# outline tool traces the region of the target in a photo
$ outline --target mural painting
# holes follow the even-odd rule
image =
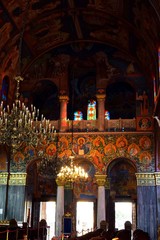
[[[135,171],[134,167],[130,164],[124,159],[117,159],[114,161],[115,163],[108,174],[108,175],[110,179],[110,190],[112,195],[121,196],[131,196],[133,199],[136,198],[136,180]]]
[[[153,130],[153,119],[149,117],[139,117],[135,118],[137,119],[137,130],[140,131],[149,131]]]
[[[58,142],[54,142],[42,145],[37,147],[37,150],[32,147],[24,147],[25,151],[21,151],[25,153],[22,157],[19,150],[15,155],[11,163],[11,171],[17,171],[17,166],[20,172],[26,172],[26,165],[31,161],[41,156],[45,153],[46,157],[53,160],[57,157],[63,161],[69,159],[69,156],[73,155],[77,158],[88,159],[92,163],[95,168],[96,173],[105,174],[107,167],[112,160],[119,157],[124,157],[130,159],[136,166],[138,172],[154,172],[155,166],[153,154],[154,153],[153,142],[153,135],[149,133],[136,135],[137,134],[103,134],[99,136],[95,134],[82,135],[75,133],[72,144],[72,139],[71,135],[62,135],[58,137]]]
[[[88,178],[86,182],[81,181],[76,183],[74,183],[74,194],[76,198],[96,198],[97,196],[97,185],[95,177],[94,178],[95,173],[95,169],[92,163],[87,160],[80,159],[79,161],[80,161],[79,165],[84,168],[84,169],[88,174]]]
[[[2,146],[0,146],[0,171],[2,171],[6,172],[7,170],[7,156],[5,148]]]
[[[131,189],[133,195],[134,195],[135,173],[134,165],[136,169],[136,172],[154,172],[155,166],[154,157],[153,134],[149,133],[129,134],[102,134],[98,136],[92,133],[83,134],[74,133],[73,140],[71,134],[65,135],[62,134],[53,142],[47,143],[45,142],[36,148],[32,146],[24,146],[15,153],[10,163],[11,164],[10,171],[13,172],[26,172],[27,168],[28,177],[31,176],[31,179],[34,183],[34,189],[31,189],[36,197],[51,195],[54,193],[56,184],[55,180],[56,174],[53,170],[60,159],[65,165],[65,161],[72,155],[76,156],[73,161],[84,168],[89,175],[87,183],[80,182],[74,185],[74,194],[76,198],[96,198],[97,194],[97,186],[95,176],[95,174],[107,174],[110,164],[115,163],[113,170],[111,174],[112,179],[111,186],[113,185],[117,188],[111,190],[117,194],[131,194],[128,189]],[[40,166],[43,166],[41,157],[43,153],[48,161],[45,160],[45,171],[40,171]],[[0,167],[2,172],[6,167],[6,157],[3,156]],[[130,163],[129,167],[125,161],[122,165],[118,159],[128,159]],[[29,166],[34,162],[34,168]],[[32,175],[35,176],[33,179]]]

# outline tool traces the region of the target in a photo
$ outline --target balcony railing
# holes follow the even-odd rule
[[[74,121],[70,120],[63,121],[63,124],[61,124],[60,120],[56,120],[58,121],[52,121],[52,123],[57,131],[61,131],[59,130],[62,129],[62,131],[69,132],[73,132],[71,131],[78,132],[95,132],[99,131],[98,128],[98,124],[99,126],[98,120],[81,120],[77,121],[73,120]],[[134,118],[132,119],[121,119],[105,120],[104,125],[104,131],[112,132],[127,131],[136,131],[136,119]],[[64,127],[61,127],[62,126]]]

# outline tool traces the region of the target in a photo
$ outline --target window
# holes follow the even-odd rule
[[[96,101],[92,100],[91,99],[88,103],[87,114],[87,120],[96,120]]]
[[[83,113],[81,111],[78,111],[74,112],[74,120],[83,120]]]

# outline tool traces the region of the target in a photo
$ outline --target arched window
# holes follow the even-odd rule
[[[4,105],[5,106],[6,106],[8,97],[9,83],[9,77],[7,76],[6,75],[3,79],[2,83],[1,96],[1,100],[3,101]]]
[[[88,104],[87,113],[87,120],[96,120],[96,101],[94,100],[89,100]]]
[[[110,114],[108,110],[106,110],[105,113],[105,118],[106,120],[110,120]]]

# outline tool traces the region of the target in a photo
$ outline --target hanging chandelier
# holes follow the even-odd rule
[[[66,183],[83,182],[85,182],[88,178],[88,174],[79,164],[79,166],[75,164],[73,160],[75,156],[71,155],[68,160],[69,163],[64,165],[64,163],[60,169],[59,173],[57,175],[57,181],[59,181],[65,184]],[[74,116],[74,111],[73,113],[74,105],[73,107],[74,101],[74,87],[72,87],[72,103],[71,101],[72,107],[72,112],[71,110],[72,116]],[[73,153],[73,119],[72,122],[72,126],[71,145],[71,149]],[[73,71],[73,75],[74,76],[74,73]],[[73,79],[75,78],[73,77]]]
[[[55,139],[55,132],[54,127],[42,114],[40,118],[39,115],[39,110],[35,110],[37,109],[31,105],[30,108],[26,107],[24,103],[19,100],[19,95],[20,95],[19,91],[20,81],[23,81],[23,78],[21,76],[17,76],[15,79],[17,83],[15,98],[15,100],[11,109],[10,109],[9,105],[5,106],[4,107],[3,100],[0,104],[0,144],[5,144],[9,146],[12,153],[19,149],[22,144],[24,143],[27,145],[37,146],[43,142],[41,141],[43,141],[47,142]]]
[[[23,37],[27,20],[29,5],[29,0],[24,1],[24,7],[22,17],[22,28],[20,33],[19,46],[19,56],[17,66],[17,70],[20,74],[14,79],[17,83],[16,86],[15,99],[12,106],[6,105],[1,100],[0,107],[0,144],[6,144],[9,148],[11,155],[20,148],[22,144],[31,145],[35,147],[41,144],[46,143],[55,139],[55,133],[54,127],[43,115],[39,116],[39,110],[32,105],[29,107],[25,106],[25,104],[19,100],[20,92],[19,94],[20,82],[24,81],[21,75],[22,59],[22,49]]]
[[[68,183],[79,182],[86,181],[88,178],[88,173],[86,172],[85,171],[81,166],[78,166],[73,163],[74,156],[70,156],[70,165],[62,166],[58,174],[57,175],[57,180],[59,180],[61,182]]]

